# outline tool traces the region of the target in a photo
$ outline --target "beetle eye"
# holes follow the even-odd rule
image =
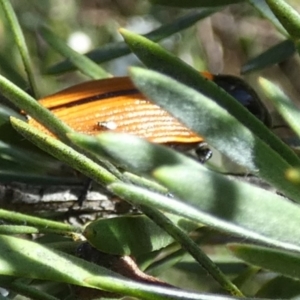
[[[238,77],[226,75],[214,75],[214,82],[236,99],[256,117],[263,122],[266,126],[271,127],[271,119],[269,114],[266,108],[259,98],[255,91],[246,83]]]

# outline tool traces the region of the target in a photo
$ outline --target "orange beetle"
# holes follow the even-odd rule
[[[200,161],[206,161],[211,155],[211,151],[204,146],[206,145],[202,138],[187,128],[167,112],[151,102],[135,88],[128,77],[117,77],[107,79],[91,81],[76,85],[39,100],[41,104],[52,111],[56,116],[67,124],[76,131],[92,135],[98,134],[105,130],[111,130],[121,132],[125,132],[145,138],[155,143],[174,145],[187,149],[195,147]],[[250,88],[247,84],[237,77],[225,75],[214,75],[206,72],[202,74],[219,85],[239,101],[262,121],[268,124],[269,119],[267,111],[252,88]],[[48,130],[33,119],[29,119],[30,124],[44,132],[50,133]]]

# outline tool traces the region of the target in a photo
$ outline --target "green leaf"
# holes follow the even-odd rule
[[[213,0],[215,1],[207,0],[184,0],[186,1],[178,0],[151,0],[151,3],[156,4],[169,6],[176,7],[186,8],[207,7],[213,7],[227,5],[239,3],[246,2],[245,0]]]
[[[44,27],[40,29],[43,36],[47,43],[57,51],[64,56],[79,70],[84,74],[93,79],[100,79],[112,76],[87,57],[83,55],[78,53],[71,48],[61,39],[55,34],[51,32],[48,28]]]
[[[99,270],[103,272],[102,268],[95,265],[90,266],[91,264],[80,259],[73,257],[62,252],[56,251],[40,245],[36,243],[17,238],[0,235],[0,248],[2,254],[0,260],[0,273],[4,275],[21,277],[44,280],[58,281],[85,286],[89,286],[84,281],[85,278],[90,276]]]
[[[217,11],[219,9],[202,9],[204,10],[189,13],[184,16],[177,19],[170,24],[163,25],[157,29],[154,30],[145,35],[145,36],[154,41],[158,41],[168,37],[176,33],[188,28],[193,25],[198,21],[207,17]],[[113,43],[107,44],[102,47],[103,48],[97,49],[87,53],[86,56],[95,62],[99,64],[125,55],[130,54],[131,51],[127,44],[123,42],[117,42]],[[56,74],[75,70],[74,65],[68,60],[59,63],[48,69],[48,74]]]
[[[242,182],[230,180],[223,175],[215,174],[210,171],[199,168],[190,168],[182,166],[168,166],[160,168],[154,172],[154,177],[167,187],[180,199],[204,212],[208,213],[223,220],[250,230],[253,233],[257,233],[269,238],[299,246],[300,244],[293,234],[294,229],[300,210],[298,206],[275,194],[260,188]],[[286,211],[282,217],[281,211]]]
[[[186,206],[171,199],[133,186],[119,184],[108,186],[113,192],[131,202],[151,206],[172,213],[181,215],[194,221],[202,223],[215,228],[237,234],[244,237],[256,239],[260,241],[282,246],[299,249],[299,241],[298,236],[295,232],[300,213],[300,209],[294,204],[280,196],[249,184],[229,179],[224,176],[208,170],[195,161],[165,147],[151,144],[145,141],[132,136],[109,133],[102,133],[97,139],[101,144],[96,143],[96,138],[81,136],[82,140],[79,144],[83,145],[89,143],[94,146],[93,150],[104,149],[116,161],[125,168],[131,169],[139,173],[150,174],[154,171],[154,177],[171,190],[169,191],[192,207]]]
[[[300,16],[298,12],[284,0],[266,0],[266,2],[280,22],[290,35],[293,39],[298,40],[300,39]]]
[[[266,96],[272,103],[283,118],[290,126],[296,134],[300,137],[300,110],[290,98],[284,93],[280,87],[268,80],[263,78],[259,78],[259,83],[262,89]]]
[[[174,78],[190,87],[191,87],[207,96],[223,107],[232,115],[248,128],[273,149],[277,152],[287,161],[291,164],[295,165],[299,164],[299,160],[295,153],[290,149],[277,137],[273,134],[264,126],[262,126],[261,122],[251,114],[239,103],[231,96],[213,82],[208,80],[200,75],[196,70],[189,66],[173,55],[166,51],[158,45],[141,36],[122,29],[121,32],[131,49],[141,60],[146,66],[150,68]]]
[[[135,282],[111,271],[97,265],[56,250],[51,249],[33,242],[22,239],[0,235],[0,274],[4,275],[21,277],[67,283],[91,288],[91,287],[103,290],[149,300],[155,299],[160,300],[171,299],[202,300],[215,299],[214,295],[209,296],[205,295],[187,292],[178,289]],[[232,300],[237,298],[223,296],[217,296],[221,300]]]
[[[256,57],[251,59],[243,65],[241,70],[241,74],[247,74],[247,73],[263,69],[279,63],[287,59],[295,53],[296,49],[294,43],[290,40],[284,40],[284,41],[277,44]]]
[[[199,226],[172,215],[166,216],[162,213],[146,206],[141,206],[140,209],[145,213],[148,218],[144,216],[121,217],[113,219],[96,221],[93,226],[88,225],[85,231],[85,235],[92,245],[99,249],[99,247],[107,249],[103,244],[111,243],[109,251],[115,251],[120,248],[120,254],[125,254],[138,255],[154,251],[166,246],[172,242],[173,238],[206,270],[222,287],[233,295],[238,296],[244,296],[199,247],[197,244],[178,227],[184,228],[187,232]],[[105,225],[110,222],[108,230]],[[106,236],[103,235],[104,231]]]
[[[277,205],[279,202],[279,209],[270,206],[271,200],[277,196],[247,184],[246,188],[244,183],[228,182],[228,190],[232,190],[230,198],[229,192],[222,198],[218,198],[210,193],[208,195],[204,189],[195,190],[205,196],[204,200],[198,196],[195,202],[196,195],[191,193],[179,200],[170,198],[145,190],[141,188],[122,183],[115,183],[109,186],[110,190],[121,198],[137,205],[147,205],[174,214],[181,216],[195,222],[197,222],[219,231],[251,241],[300,252],[299,240],[293,235],[296,222],[296,220],[290,221],[289,217],[299,217],[299,211],[297,207],[281,199],[275,199]],[[283,217],[284,221],[288,223],[282,228],[280,225],[282,215],[279,210],[289,205],[288,215]],[[255,208],[256,202],[252,205],[250,202],[258,196],[262,196],[266,204]],[[188,203],[188,198],[191,194],[195,196],[191,199]],[[253,215],[257,215],[258,221],[254,220]],[[221,211],[225,206],[226,212]],[[211,181],[216,178],[210,176]],[[184,182],[179,185],[182,186],[187,183]],[[251,192],[245,197],[246,192]],[[267,205],[271,207],[269,212]],[[218,199],[220,203],[218,210]],[[265,210],[260,211],[261,207]],[[235,188],[239,185],[239,189]],[[235,208],[235,201],[237,203]],[[232,197],[237,194],[238,196]]]
[[[300,260],[299,253],[295,253],[278,249],[273,249],[260,246],[244,244],[229,244],[228,247],[233,253],[234,255],[248,263],[258,266],[289,277],[294,278],[300,279]]]
[[[24,65],[25,71],[26,71],[31,88],[35,96],[38,96],[37,89],[34,77],[34,72],[31,63],[30,57],[26,43],[23,33],[11,3],[9,0],[0,0],[0,5],[5,13],[5,15],[7,19],[13,34],[14,39],[19,51]]]
[[[137,215],[135,216],[123,216],[106,219],[99,219],[88,224],[85,229],[83,234],[94,247],[103,252],[118,255],[130,255],[137,256],[141,254],[151,252],[165,247],[174,241],[174,239],[147,217],[143,215]],[[176,223],[187,232],[189,232],[199,227],[199,225],[188,221],[176,216],[171,216],[172,221]]]
[[[299,201],[299,188],[287,181],[285,177],[286,170],[291,167],[272,149],[261,140],[254,135],[225,110],[207,97],[188,87],[164,75],[148,70],[137,68],[132,68],[130,73],[134,83],[145,95],[177,118],[181,122],[204,139],[210,145],[215,148],[238,164],[243,166],[252,173],[265,180],[269,183],[273,185],[288,196]]]
[[[26,223],[26,224],[36,228],[44,231],[64,233],[80,233],[82,232],[82,228],[80,227],[49,220],[23,214],[2,209],[0,209],[0,218],[14,224],[22,224]]]
[[[13,225],[0,225],[0,234],[5,235],[24,234],[35,234],[39,233],[39,230],[36,228],[32,226]]]

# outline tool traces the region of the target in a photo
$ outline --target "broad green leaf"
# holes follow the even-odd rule
[[[106,219],[99,219],[88,224],[85,229],[83,234],[94,247],[103,252],[118,255],[132,255],[136,256],[145,253],[151,252],[165,247],[174,241],[174,239],[147,217],[142,215],[123,216]],[[172,221],[176,223],[187,232],[189,232],[199,227],[199,225],[179,217],[175,216],[171,216]]]
[[[283,0],[266,0],[266,2],[275,15],[283,26],[294,40],[299,40],[300,38],[300,14],[290,5],[285,1]]]
[[[213,82],[203,77],[195,70],[170,53],[166,51],[158,45],[141,36],[122,29],[121,32],[125,40],[133,51],[141,60],[146,66],[171,77],[202,93],[223,107],[232,115],[283,157],[287,161],[291,164],[295,165],[299,165],[299,158],[277,137],[273,134],[264,126],[262,126],[261,122],[251,114],[239,103],[231,96]]]
[[[187,8],[206,7],[213,7],[227,5],[239,3],[246,2],[245,0],[213,0],[215,1],[207,0],[187,0],[183,1],[179,0],[151,0],[152,3],[155,4],[170,6],[175,7]]]
[[[218,10],[217,8],[213,9],[204,9],[200,11],[189,13],[184,16],[177,19],[170,24],[165,24],[149,33],[145,35],[150,39],[157,42],[174,34],[188,28],[193,25],[198,21],[209,16]],[[123,42],[116,42],[105,45],[99,49],[93,50],[85,55],[95,62],[99,64],[125,55],[130,54],[131,51],[127,44]],[[67,60],[53,66],[49,68],[48,73],[51,74],[56,74],[75,70],[74,65],[68,60]]]
[[[251,59],[242,66],[241,73],[244,74],[255,71],[263,69],[279,63],[287,59],[292,55],[294,54],[296,49],[294,43],[290,40],[284,40],[284,41],[277,44],[256,57]]]
[[[275,249],[259,246],[247,244],[229,244],[228,247],[233,253],[234,255],[250,264],[258,266],[289,277],[299,279],[300,277],[300,257],[299,253],[296,253],[279,249]]]

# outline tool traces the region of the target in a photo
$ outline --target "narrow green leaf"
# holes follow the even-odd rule
[[[287,59],[292,55],[295,53],[296,49],[294,43],[290,40],[284,40],[284,41],[277,44],[256,57],[251,59],[243,65],[241,70],[241,74],[247,74],[247,73],[263,69],[279,63]]]
[[[21,28],[11,3],[9,0],[1,0],[0,5],[5,13],[5,15],[8,21],[13,34],[14,39],[20,53],[24,66],[25,70],[27,74],[28,78],[33,94],[37,97],[38,97],[38,93],[34,77],[34,73],[31,64],[30,57],[24,36]]]
[[[195,70],[176,57],[166,51],[158,45],[141,36],[122,29],[121,32],[125,40],[131,48],[134,53],[139,57],[146,66],[157,71],[167,75],[191,87],[207,96],[223,107],[232,115],[248,128],[291,164],[295,165],[299,165],[299,160],[295,153],[290,149],[277,137],[273,134],[264,126],[262,126],[261,122],[251,114],[239,103],[231,96],[213,82],[204,78]]]
[[[65,233],[78,233],[82,232],[82,228],[80,227],[49,220],[44,219],[24,214],[1,209],[0,210],[0,218],[15,224],[22,224],[26,223],[28,226],[30,225],[39,229],[46,230],[58,232]]]
[[[234,255],[248,263],[262,267],[262,268],[270,270],[289,277],[294,278],[300,279],[300,260],[299,253],[295,253],[278,249],[273,249],[259,246],[244,244],[231,244],[227,246],[233,253]]]
[[[213,9],[204,9],[200,11],[189,13],[184,16],[177,19],[170,24],[163,25],[157,29],[154,30],[145,35],[147,37],[152,40],[157,42],[174,34],[188,28],[193,25],[198,21],[207,17],[217,11],[219,9]],[[123,42],[116,42],[105,45],[101,48],[92,51],[87,53],[86,56],[95,62],[99,64],[125,55],[130,54],[131,51],[127,44]],[[68,60],[59,63],[48,69],[48,74],[56,74],[75,70],[74,65]]]
[[[293,39],[298,40],[300,39],[300,16],[298,12],[284,0],[266,0],[266,2],[269,6],[280,22],[290,35]]]
[[[300,110],[290,98],[282,91],[280,87],[268,80],[263,78],[259,78],[259,83],[263,90],[266,96],[272,103],[280,114],[298,136],[300,138]]]
[[[154,4],[169,6],[174,7],[188,8],[205,7],[213,7],[227,5],[239,3],[246,2],[245,0],[213,0],[215,1],[207,0],[187,0],[183,1],[179,0],[152,0],[150,1]]]
[[[5,235],[24,234],[30,234],[39,233],[39,230],[36,228],[32,226],[13,225],[0,225],[0,234]]]
[[[41,30],[42,35],[48,44],[52,47],[62,55],[66,57],[76,68],[84,74],[93,79],[100,79],[112,76],[87,57],[83,55],[78,53],[72,49],[61,39],[55,34],[50,31],[50,29],[43,27]]]

